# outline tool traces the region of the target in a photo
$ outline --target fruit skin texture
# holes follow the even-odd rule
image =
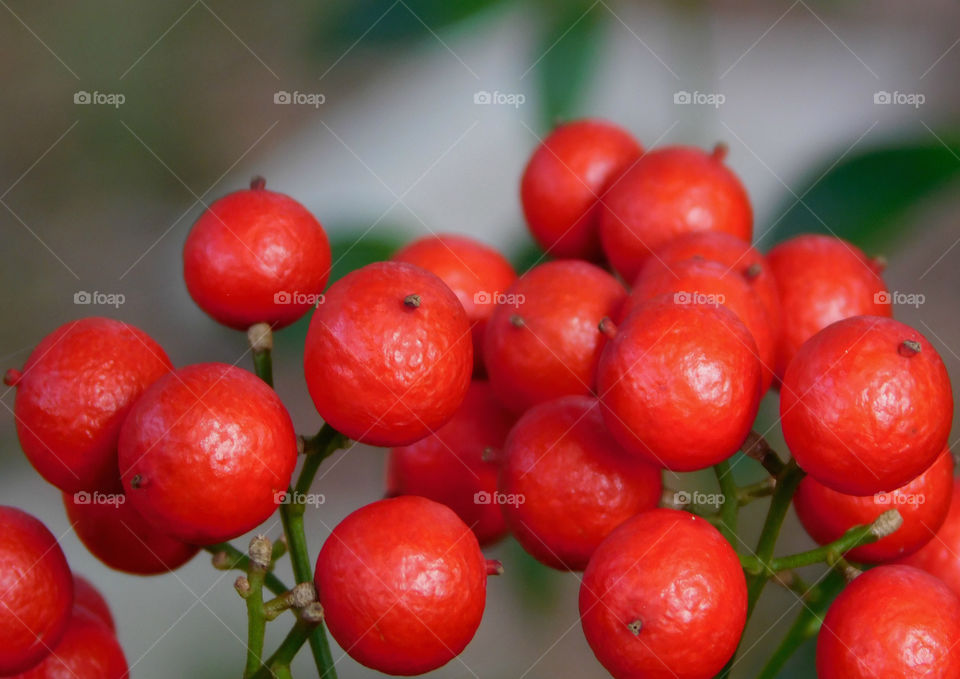
[[[921,570],[902,565],[884,565],[868,571],[859,576],[843,590],[828,610],[818,637],[816,658],[817,676],[821,679],[921,679],[945,679],[960,676],[960,648],[956,645],[960,636],[960,599],[943,583]]]
[[[802,346],[783,378],[780,406],[781,422],[785,442],[799,465],[821,483],[844,494],[863,495],[891,491],[909,482],[929,467],[946,446],[953,416],[953,399],[949,376],[936,350],[919,332],[892,319],[870,316],[860,316],[839,321],[822,330]],[[904,341],[916,342],[920,352],[906,356]]]
[[[710,154],[691,147],[673,146],[649,151],[622,176],[603,197],[599,226],[603,249],[610,263],[625,280],[633,281],[653,250],[682,234],[699,231],[717,231],[731,234],[749,243],[752,237],[753,217],[749,199],[739,179],[723,164],[723,152]]]
[[[837,321],[859,315],[892,316],[892,309],[888,289],[877,271],[879,267],[854,245],[841,239],[829,236],[808,234],[795,237],[777,245],[767,254],[767,260],[777,282],[782,314],[781,333],[778,346],[777,375],[782,378],[789,364],[803,343],[823,328]]]
[[[82,576],[74,574],[73,578],[74,586],[74,607],[84,609],[95,616],[115,633],[116,627],[114,619],[108,603],[100,591]]]
[[[499,295],[503,294],[516,279],[517,275],[509,261],[493,248],[468,237],[450,234],[443,234],[417,240],[395,253],[391,260],[416,265],[437,275],[455,294],[465,309],[472,331],[475,373],[483,374],[482,345],[488,319],[492,315]]]
[[[448,506],[472,529],[481,545],[496,541],[506,533],[506,525],[499,505],[492,503],[477,503],[477,493],[491,495],[497,491],[498,456],[515,418],[500,405],[487,382],[474,380],[461,406],[448,422],[431,435],[410,445],[391,449],[387,469],[387,491],[389,496],[418,495]]]
[[[241,330],[259,322],[270,323],[275,329],[289,325],[300,318],[313,306],[326,285],[331,265],[330,246],[324,229],[314,216],[299,203],[288,196],[261,188],[229,193],[211,204],[194,225],[185,243],[183,255],[184,276],[190,296],[208,314],[222,324]]]
[[[940,579],[960,598],[960,479],[954,479],[953,492],[947,515],[935,536],[916,552],[897,561],[898,563],[915,567],[925,571]]]
[[[701,469],[724,460],[737,451],[752,427],[760,401],[761,369],[754,340],[742,322],[728,308],[701,304],[676,304],[671,296],[661,296],[639,304],[604,350],[598,370],[597,388],[603,407],[604,422],[612,435],[626,450],[652,464],[680,472]]]
[[[735,651],[745,625],[747,604],[746,582],[736,553],[716,529],[703,519],[686,512],[668,509],[656,509],[641,513],[620,526],[598,547],[585,572],[580,589],[579,606],[583,631],[594,654],[615,679],[709,679],[715,676]],[[627,626],[639,621],[637,634]]]
[[[608,185],[612,183],[642,155],[642,149],[629,132],[609,122],[596,119],[585,119],[558,126],[543,141],[532,154],[521,179],[521,202],[528,227],[538,244],[554,258],[577,258],[599,261],[602,257],[598,227],[599,201]]]
[[[865,496],[844,495],[825,486],[808,476],[803,479],[794,496],[794,507],[801,522],[809,535],[821,545],[834,541],[855,525],[870,524],[888,509],[898,509],[903,519],[903,525],[894,533],[875,542],[850,550],[846,556],[853,561],[867,563],[881,563],[911,554],[930,541],[945,520],[952,496],[954,463],[949,450],[943,452],[927,470],[904,486],[890,493]]]
[[[160,532],[188,543],[204,545],[236,538],[263,522],[276,510],[277,494],[287,490],[297,458],[297,440],[290,417],[276,393],[252,373],[223,363],[206,363],[184,367],[154,383],[134,406],[121,430],[119,454],[124,489],[132,508]]]
[[[660,469],[635,458],[622,450],[605,430],[598,400],[594,397],[570,396],[536,406],[527,412],[511,431],[504,451],[500,479],[500,490],[507,497],[524,498],[522,503],[505,503],[502,508],[511,531],[525,549],[542,563],[557,569],[583,570],[597,547],[613,529],[639,512],[655,508],[661,499],[662,485]]]
[[[14,507],[0,506],[0,620],[0,676],[12,675],[26,670],[40,662],[59,641],[67,627],[73,601],[73,580],[63,552],[50,531],[36,518]]]
[[[151,575],[169,572],[187,563],[199,551],[199,547],[171,537],[157,530],[138,513],[124,495],[115,496],[116,504],[100,502],[78,502],[76,495],[64,494],[63,499],[67,515],[79,538],[93,555],[110,568],[135,575]]]
[[[122,649],[113,632],[96,614],[81,607],[74,607],[67,629],[60,642],[38,666],[18,676],[18,679],[126,679],[129,675],[128,665]]]
[[[378,446],[402,446],[424,438],[447,422],[460,406],[469,386],[473,363],[470,327],[466,313],[453,292],[435,275],[414,265],[397,262],[374,263],[345,275],[331,287],[313,315],[305,342],[304,367],[309,392],[320,415],[339,431],[354,440]]]
[[[767,312],[758,295],[741,274],[720,263],[700,258],[693,258],[666,265],[656,260],[650,262],[637,277],[631,294],[621,311],[621,316],[625,317],[641,302],[664,294],[673,295],[678,303],[692,303],[701,299],[724,306],[734,312],[747,328],[755,341],[762,370],[761,390],[765,393],[772,382],[776,348],[776,336]]]
[[[144,332],[126,323],[104,318],[90,317],[66,323],[44,338],[33,351],[16,383],[15,417],[20,444],[30,462],[47,481],[66,492],[118,489],[117,442],[121,425],[132,404],[149,385],[172,369],[172,364],[163,349]]]
[[[334,638],[355,660],[372,669],[395,675],[418,675],[440,667],[460,653],[474,636],[485,607],[486,579],[485,560],[470,529],[446,506],[421,497],[407,496],[375,502],[350,514],[334,530],[322,548],[316,564],[315,582],[327,625]]]
[[[561,260],[538,265],[519,278],[506,295],[516,303],[498,305],[489,323],[485,340],[485,363],[491,384],[501,401],[514,412],[521,413],[534,405],[566,395],[589,395],[593,390],[597,363],[607,339],[598,326],[603,317],[616,318],[627,292],[610,274],[591,264],[577,260]]]

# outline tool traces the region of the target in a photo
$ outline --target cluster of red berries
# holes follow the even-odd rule
[[[533,557],[552,568],[583,572],[579,603],[584,635],[600,662],[616,678],[706,679],[722,671],[737,650],[752,604],[739,553],[715,526],[723,517],[697,515],[692,507],[662,508],[662,471],[685,472],[727,463],[749,440],[762,396],[779,389],[783,433],[796,464],[807,474],[795,494],[796,511],[813,540],[827,545],[896,508],[901,528],[845,555],[859,563],[884,564],[856,578],[829,610],[818,644],[818,674],[829,678],[960,676],[960,509],[947,442],[953,411],[951,386],[940,356],[919,332],[893,319],[879,265],[843,239],[808,234],[779,244],[765,256],[752,247],[753,211],[742,184],[724,164],[725,151],[670,147],[645,152],[629,133],[607,122],[588,120],[559,126],[535,151],[521,179],[521,201],[531,233],[553,259],[518,276],[500,252],[463,236],[426,237],[325,287],[332,257],[322,225],[299,202],[266,189],[262,179],[213,203],[193,227],[184,249],[184,275],[191,297],[215,320],[249,332],[255,353],[268,349],[267,331],[289,325],[314,308],[302,359],[307,388],[326,426],[355,441],[388,448],[387,499],[359,508],[336,527],[319,552],[313,582],[331,635],[359,663],[392,674],[421,674],[448,663],[470,642],[483,616],[487,576],[500,570],[480,550],[510,533]],[[69,517],[89,550],[111,568],[138,574],[162,573],[186,563],[201,547],[229,541],[259,526],[278,508],[303,448],[284,405],[263,378],[229,364],[209,363],[175,369],[160,346],[142,331],[117,321],[91,317],[65,324],[39,343],[22,372],[9,371],[21,447],[40,474],[63,491]],[[40,666],[25,676],[53,678],[45,652],[67,664],[62,647],[103,632],[87,604],[71,606],[73,585],[62,554],[47,530],[15,509],[0,512],[0,562],[38,565],[0,570],[1,675]],[[114,669],[74,674],[78,678],[123,676],[122,652]]]

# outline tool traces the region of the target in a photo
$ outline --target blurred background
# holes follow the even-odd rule
[[[960,174],[960,6],[939,0],[912,5],[884,0],[856,3],[809,0],[758,2],[575,0],[369,0],[274,3],[236,1],[34,3],[0,0],[0,71],[4,95],[0,115],[0,230],[2,234],[0,366],[20,367],[40,338],[67,320],[91,314],[122,318],[156,337],[178,365],[210,360],[235,361],[246,351],[244,335],[219,327],[191,303],[181,277],[181,247],[203,205],[263,174],[272,188],[295,196],[321,220],[332,237],[336,275],[387,254],[398,244],[433,231],[469,233],[502,249],[521,267],[535,256],[520,214],[517,185],[526,157],[556,121],[586,115],[606,117],[632,130],[647,148],[665,144],[730,145],[729,163],[742,178],[756,206],[756,235],[763,247],[799,231],[830,232],[849,238],[873,255],[886,254],[888,287],[923,304],[897,306],[896,316],[922,330],[940,351],[954,377],[960,374],[958,178]],[[0,410],[0,503],[16,505],[40,517],[61,540],[71,565],[103,589],[114,609],[134,677],[232,677],[241,670],[246,615],[227,574],[212,569],[203,554],[177,573],[144,580],[114,573],[90,557],[70,530],[58,493],[34,474],[18,449],[12,414],[14,394],[5,389]],[[576,575],[547,571],[508,541],[489,551],[507,564],[507,576],[491,582],[487,615],[473,644],[435,677],[605,677],[578,629]],[[384,493],[384,451],[357,447],[326,462],[313,489],[327,499],[306,517],[313,555],[341,517]],[[801,606],[794,595],[770,586],[751,624],[734,677],[752,677]],[[314,432],[319,425],[300,370],[304,321],[277,335],[276,383],[301,433]],[[781,676],[812,677],[812,645],[808,644]],[[335,648],[341,677],[374,676]],[[782,550],[811,546],[791,516]],[[83,292],[114,295],[115,306],[75,304]],[[710,477],[666,478],[674,487],[709,487]],[[769,397],[760,414],[766,428],[775,424],[776,402]],[[756,464],[737,465],[739,481],[756,480]],[[757,530],[761,511],[746,511],[748,532]],[[315,673],[304,656],[297,676]]]

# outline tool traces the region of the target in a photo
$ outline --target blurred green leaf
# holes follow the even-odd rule
[[[518,274],[523,274],[534,266],[550,260],[549,257],[545,256],[542,249],[537,245],[529,235],[525,228],[521,230],[527,235],[522,243],[513,249],[508,258]]]
[[[398,249],[410,239],[410,235],[405,229],[399,228],[379,229],[374,232],[363,235],[366,227],[359,225],[340,225],[330,238],[333,263],[329,280],[331,284],[350,272],[374,262],[387,260]]]
[[[831,169],[832,161],[812,170],[796,193],[802,198],[802,205],[791,194],[773,213],[773,219],[781,217],[774,229],[762,239],[771,244],[804,232],[833,233],[849,240],[873,254],[888,246],[900,233],[904,214],[918,202],[960,175],[960,144],[951,144],[949,148],[931,137],[931,141],[872,149],[846,158]]]

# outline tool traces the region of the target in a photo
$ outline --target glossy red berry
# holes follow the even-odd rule
[[[898,562],[919,568],[942,580],[960,597],[960,478],[953,481],[953,490],[947,516],[933,538],[917,551]]]
[[[74,606],[85,609],[96,617],[114,632],[116,632],[116,625],[109,605],[102,593],[84,577],[74,574],[73,578],[74,584]]]
[[[126,679],[129,675],[128,665],[123,651],[112,630],[95,614],[82,607],[74,607],[67,629],[59,643],[39,665],[22,674],[17,675],[17,679]]]
[[[625,452],[606,432],[597,399],[593,397],[569,396],[539,405],[527,411],[511,431],[504,450],[498,498],[511,531],[527,552],[546,565],[560,569],[583,570],[597,547],[613,529],[639,512],[656,507],[662,497],[661,470]]]
[[[211,204],[194,225],[187,239],[183,253],[184,277],[190,295],[203,310],[220,323],[236,329],[245,329],[258,322],[270,323],[275,329],[286,326],[297,320],[316,304],[327,282],[331,265],[331,251],[325,231],[313,215],[302,205],[288,196],[265,189],[261,178],[251,182],[251,189],[230,193]]]
[[[777,375],[782,378],[789,364],[803,343],[823,328],[839,320],[859,315],[892,316],[889,292],[879,274],[880,268],[877,262],[871,260],[857,247],[841,239],[830,236],[808,234],[796,237],[775,246],[767,255],[769,266],[776,280],[780,298],[782,315],[781,332],[778,346]]]
[[[598,369],[597,389],[603,406],[604,421],[614,438],[628,451],[652,464],[678,471],[696,470],[718,463],[735,453],[744,441],[756,417],[760,398],[761,370],[753,337],[732,311],[721,306],[701,304],[676,304],[672,296],[661,296],[638,305],[605,348]]]
[[[874,679],[878,677],[904,679],[960,677],[960,599],[944,584],[929,574],[909,566],[885,565],[870,570],[859,576],[841,592],[828,611],[818,636],[816,665],[818,679]]]
[[[905,485],[891,492],[865,496],[844,495],[825,486],[809,476],[805,477],[799,486],[794,497],[794,505],[799,519],[810,536],[820,544],[826,544],[839,538],[852,527],[871,523],[887,510],[897,509],[903,519],[903,525],[893,533],[875,542],[858,547],[848,552],[847,557],[855,562],[878,563],[892,560],[911,554],[930,541],[945,520],[952,496],[954,463],[950,451],[944,451],[926,471]]]
[[[609,122],[595,119],[586,119],[560,125],[544,139],[531,156],[521,180],[521,202],[528,226],[537,243],[550,255],[557,258],[578,258],[597,261],[602,257],[598,230],[599,200],[607,187],[640,157],[643,150],[629,132]]]
[[[605,317],[616,318],[627,292],[610,274],[591,264],[577,260],[561,260],[539,265],[526,273],[508,290],[505,301],[497,306],[488,326],[485,344],[485,362],[490,381],[499,398],[510,409],[519,413],[534,405],[566,395],[587,395],[593,391],[597,362],[607,338],[598,326]]]
[[[690,147],[667,147],[647,152],[619,179],[603,197],[599,226],[602,245],[608,260],[626,281],[632,281],[653,250],[682,234],[699,231],[717,231],[731,234],[749,243],[752,237],[753,214],[747,194],[739,179],[724,164],[725,147],[719,146],[712,154]]]
[[[53,535],[42,523],[32,516],[12,507],[0,506],[0,641],[0,676],[12,675],[26,670],[40,662],[59,641],[67,627],[73,601],[73,580],[63,552]]]
[[[744,277],[738,272],[721,263],[697,257],[668,264],[652,259],[644,268],[634,283],[633,290],[620,315],[625,318],[638,304],[661,295],[671,295],[680,304],[696,303],[719,304],[731,310],[748,329],[756,344],[757,356],[762,368],[762,391],[766,392],[772,382],[776,348],[776,334],[767,312],[760,298]]]
[[[505,534],[506,528],[500,505],[490,501],[497,489],[498,458],[514,418],[499,403],[487,382],[474,380],[460,408],[448,422],[431,435],[408,446],[393,448],[388,458],[387,487],[389,496],[416,495],[425,497],[448,506],[473,530],[480,544],[494,542]]]
[[[394,261],[404,262],[418,266],[435,274],[455,293],[465,310],[472,329],[475,371],[483,373],[482,344],[487,322],[497,303],[517,277],[512,265],[495,249],[468,237],[448,234],[419,239],[404,247],[393,256]]]
[[[736,553],[718,531],[702,518],[677,510],[657,509],[639,514],[616,529],[596,550],[584,575],[580,591],[579,607],[584,635],[597,658],[615,679],[710,679],[718,673],[737,648],[745,623],[747,604],[746,582]]]
[[[780,407],[784,440],[799,465],[819,482],[844,494],[864,495],[895,490],[925,471],[946,447],[953,414],[953,399],[949,376],[936,350],[917,330],[891,319],[872,316],[858,316],[834,323],[812,337],[800,349],[783,378]]]
[[[16,386],[15,416],[19,441],[29,461],[46,480],[66,492],[109,490],[118,489],[117,443],[121,425],[132,404],[149,385],[173,368],[163,349],[144,332],[128,324],[110,319],[92,317],[66,323],[42,340],[30,356],[22,372],[8,371],[6,381]]]
[[[199,551],[198,547],[169,536],[158,530],[141,516],[123,494],[104,496],[79,493],[75,494],[64,494],[63,499],[67,514],[77,535],[90,552],[103,563],[116,570],[137,575],[150,575],[164,573],[174,570],[187,562]]]
[[[184,367],[154,383],[135,404],[123,426],[120,439],[119,456],[124,487],[132,508],[157,530],[185,542],[203,545],[232,539],[258,526],[276,510],[278,496],[287,490],[297,458],[297,442],[290,416],[273,390],[251,373],[228,364],[206,363]]]
[[[337,525],[322,548],[316,564],[315,583],[330,633],[348,654],[363,665],[390,675],[417,675],[439,668],[458,655],[474,636],[485,607],[487,567],[474,535],[453,511],[443,505],[421,497],[407,496],[375,502],[354,512]]]

